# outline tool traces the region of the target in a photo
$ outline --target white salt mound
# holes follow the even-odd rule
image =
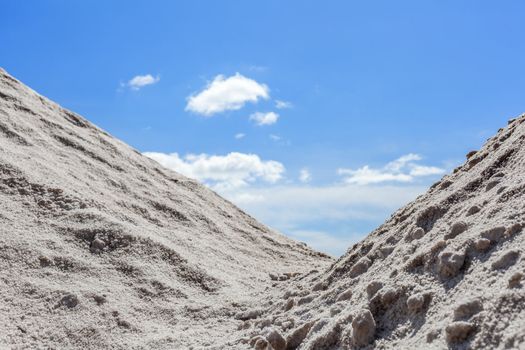
[[[512,120],[483,146],[481,150],[468,153],[467,162],[432,186],[428,192],[395,213],[382,225],[353,247],[327,270],[291,281],[280,298],[270,294],[261,299],[261,304],[274,301],[259,317],[275,321],[267,325],[287,337],[308,324],[308,331],[301,333],[300,341],[289,343],[288,349],[525,349],[525,292],[522,281],[525,271],[525,242],[524,237],[525,213],[525,115]],[[264,332],[266,328],[254,326],[240,331],[239,337],[253,337]],[[295,326],[290,329],[279,328],[277,321],[287,319]],[[296,301],[308,298],[308,303],[302,305]]]
[[[26,349],[156,349],[225,348],[239,322],[234,315],[247,312],[248,318],[259,317],[251,311],[267,289],[273,288],[269,274],[294,276],[325,268],[331,259],[269,229],[199,183],[166,169],[77,115],[39,95],[0,69],[0,348]]]

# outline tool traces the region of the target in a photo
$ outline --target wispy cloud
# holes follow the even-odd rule
[[[148,85],[152,85],[158,83],[160,80],[160,75],[155,77],[150,74],[145,74],[147,75],[138,75],[129,80],[126,84],[123,84],[133,90],[139,90],[144,87]]]
[[[403,156],[393,161],[388,163],[383,168],[372,168],[367,165],[355,170],[343,168],[338,169],[338,174],[344,176],[344,182],[351,184],[365,185],[372,184],[376,184],[386,182],[396,182],[409,183],[414,181],[418,177],[422,177],[443,174],[445,170],[437,167],[420,165],[416,163],[423,158],[419,155],[411,153]]]
[[[292,108],[293,106],[293,104],[291,102],[279,100],[276,100],[275,103],[276,108],[279,109],[283,109]]]
[[[237,139],[242,139],[246,137],[246,134],[244,133],[238,133],[234,135],[234,138]]]
[[[270,134],[269,137],[271,140],[276,141],[280,141],[282,138],[279,136],[274,134]]]
[[[305,183],[307,183],[311,181],[312,177],[310,171],[306,168],[304,168],[300,170],[299,177],[300,182]]]
[[[250,120],[254,121],[258,126],[262,126],[275,124],[278,120],[279,119],[279,115],[277,113],[273,112],[261,113],[263,112],[255,112],[250,116]]]
[[[185,110],[208,117],[228,110],[239,110],[248,102],[256,103],[260,99],[269,99],[269,89],[266,85],[245,77],[238,73],[228,78],[222,75],[216,76],[212,82],[208,83],[206,87],[201,91],[188,97]]]

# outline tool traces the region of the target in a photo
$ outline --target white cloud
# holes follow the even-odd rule
[[[304,168],[300,170],[299,179],[302,183],[306,183],[310,182],[312,177],[310,171],[306,168]]]
[[[271,125],[275,123],[276,123],[279,118],[279,115],[273,112],[264,113],[260,112],[255,112],[250,116],[250,120],[253,120],[258,126]]]
[[[423,158],[419,155],[411,153],[403,156],[393,161],[388,163],[383,168],[374,169],[367,165],[355,170],[351,169],[338,169],[338,174],[344,176],[344,182],[351,184],[365,185],[372,184],[376,184],[386,182],[396,182],[409,183],[414,181],[418,177],[422,177],[442,174],[446,171],[444,169],[432,166],[423,166],[415,163]]]
[[[138,90],[145,86],[155,84],[160,81],[160,77],[158,76],[155,77],[150,74],[145,74],[147,75],[138,75],[134,77],[130,80],[127,82],[129,83],[125,84],[133,90]]]
[[[385,169],[392,171],[399,171],[407,165],[413,162],[421,160],[422,158],[420,155],[412,153],[408,153],[410,154],[404,155],[393,161],[388,163],[385,167]]]
[[[409,175],[400,173],[389,173],[382,169],[371,169],[368,165],[363,167],[356,170],[348,169],[338,169],[338,174],[348,176],[343,180],[349,184],[353,184],[364,185],[391,181],[398,182],[411,182],[413,179],[413,177]]]
[[[279,109],[283,109],[292,108],[293,106],[293,104],[291,102],[279,100],[276,100],[275,103],[276,108]]]
[[[261,84],[254,80],[245,77],[238,73],[227,78],[222,75],[217,76],[200,92],[187,98],[188,103],[185,110],[206,116],[211,116],[218,113],[229,110],[239,110],[248,102],[256,103],[260,99],[269,99],[269,89],[265,84]]]
[[[234,135],[234,138],[237,139],[241,139],[245,137],[247,135],[244,133],[238,133]]]
[[[273,134],[271,134],[269,135],[270,139],[272,139],[274,141],[280,141],[281,139],[281,137],[277,135]]]
[[[440,168],[432,166],[425,166],[413,165],[410,171],[410,175],[414,177],[422,176],[426,176],[437,175],[443,174],[444,170]]]
[[[271,160],[267,161],[262,161],[258,155],[233,152],[223,156],[218,155],[198,154],[200,155],[189,154],[182,158],[176,153],[167,154],[154,152],[146,152],[145,155],[157,161],[162,165],[168,168],[200,181],[219,191],[231,190],[246,186],[260,180],[267,183],[275,183],[281,179],[285,170],[284,166],[279,162]]]

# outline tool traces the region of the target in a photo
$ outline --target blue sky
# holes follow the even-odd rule
[[[0,25],[0,66],[44,95],[81,114],[128,143],[174,169],[196,177],[272,227],[336,256],[382,222],[392,211],[408,201],[462,161],[466,152],[477,148],[510,118],[525,111],[525,45],[523,23],[524,1],[176,1],[3,1]]]

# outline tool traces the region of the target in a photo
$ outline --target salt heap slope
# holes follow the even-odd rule
[[[272,345],[274,349],[437,349],[525,349],[525,297],[523,277],[525,270],[525,115],[513,120],[486,143],[480,151],[468,153],[466,162],[430,188],[428,192],[397,212],[364,240],[350,248],[345,255],[326,271],[315,275],[307,275],[292,283],[277,300],[262,300],[261,305],[272,302],[257,319],[247,321],[240,326],[239,343],[263,349]]]
[[[332,260],[269,229],[199,183],[166,169],[77,115],[39,95],[0,69],[0,348],[51,348],[184,349],[192,347],[221,347],[238,321],[232,316],[243,312],[255,298],[271,284],[270,273],[284,276],[326,266]]]

